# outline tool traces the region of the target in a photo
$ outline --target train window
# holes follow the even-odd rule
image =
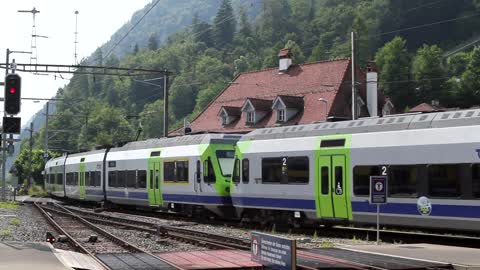
[[[429,194],[433,197],[458,197],[460,194],[460,164],[443,164],[441,165],[432,165],[428,166],[428,186]]]
[[[325,195],[328,194],[329,194],[329,167],[325,166],[322,166],[321,169],[321,193]]]
[[[144,170],[139,170],[137,173],[137,188],[144,189],[146,188],[146,171]]]
[[[126,172],[126,187],[129,188],[136,188],[136,171],[134,170],[130,170]]]
[[[473,164],[472,167],[472,192],[474,197],[479,198],[480,196],[480,164]]]
[[[320,144],[321,149],[322,148],[325,147],[343,147],[345,144],[345,139],[335,139],[333,140],[322,140]]]
[[[235,152],[232,150],[220,150],[216,151],[217,160],[218,160],[222,175],[226,177],[230,177],[233,167]]]
[[[126,185],[126,171],[118,171],[117,174],[117,187],[122,188],[124,188]]]
[[[175,182],[175,173],[176,175],[175,168],[175,162],[173,161],[171,162],[165,162],[163,163],[164,175],[164,182]]]
[[[188,170],[188,161],[177,161],[176,164],[177,167],[176,174],[177,172],[176,179],[179,182],[187,182],[189,181]]]
[[[197,160],[196,165],[196,180],[199,184],[201,180],[201,164],[200,160]]]
[[[285,177],[285,182],[286,180],[286,158],[280,158],[282,157],[278,158],[266,158],[262,159],[262,182],[267,183],[280,183]],[[285,169],[285,174],[283,171],[282,173],[283,166]]]
[[[79,185],[79,173],[75,172],[74,175],[74,185]]]
[[[93,186],[93,183],[91,183],[91,179],[90,175],[91,176],[90,172],[85,172],[85,186]]]
[[[101,177],[102,179],[101,172],[97,171],[99,172],[96,172],[96,186],[102,186],[102,182]]]
[[[71,176],[74,174],[70,173],[67,173],[66,176],[66,185],[72,185],[72,181],[73,177]]]
[[[108,176],[108,183],[109,187],[115,187],[119,186],[117,184],[117,171],[109,171]]]
[[[50,174],[48,178],[50,184],[54,184],[54,180],[55,182],[54,178],[54,174]]]
[[[417,166],[411,165],[400,166],[394,165],[396,166],[388,166],[388,178],[389,196],[394,197],[409,197],[416,198],[418,194],[417,191]]]
[[[235,183],[239,183],[240,181],[240,161],[237,157],[237,159],[235,159],[233,171],[232,181]]]
[[[242,162],[242,183],[248,183],[249,181],[249,160],[247,159],[243,159]]]
[[[170,162],[164,162],[164,182],[188,182],[188,161],[172,161]]]
[[[153,178],[154,171],[152,170],[150,170],[149,173],[149,184],[150,182],[149,187],[151,189],[153,189],[153,181],[154,183]]]
[[[212,162],[210,157],[208,157],[208,159],[204,161],[204,182],[207,183],[214,183],[216,180],[215,174]]]
[[[288,157],[287,160],[287,172],[288,182],[291,183],[308,183],[309,181],[309,161],[308,157],[304,156],[306,157]]]
[[[353,172],[354,176],[353,183],[353,190],[355,195],[358,196],[368,196],[369,192],[370,176],[381,175],[380,170],[380,166],[355,166]]]
[[[338,195],[342,195],[343,193],[343,167],[339,166],[335,166],[335,194]]]
[[[278,157],[276,158],[266,158],[262,159],[262,182],[269,183],[308,183],[309,179],[309,162],[308,157]]]

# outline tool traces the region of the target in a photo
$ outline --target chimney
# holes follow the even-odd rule
[[[367,106],[370,116],[373,117],[378,116],[378,93],[377,89],[378,81],[378,75],[376,67],[374,62],[369,62],[367,65],[367,83],[366,87],[367,91]]]
[[[279,59],[279,71],[282,72],[286,72],[288,69],[292,64],[292,58],[291,51],[289,48],[285,48],[280,50],[278,55]]]

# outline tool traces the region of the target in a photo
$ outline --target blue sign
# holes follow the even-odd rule
[[[387,176],[370,176],[370,203],[375,204],[382,204],[387,203]]]
[[[251,250],[252,260],[265,266],[272,269],[285,270],[292,270],[296,269],[296,240],[276,236],[257,232],[251,232]]]

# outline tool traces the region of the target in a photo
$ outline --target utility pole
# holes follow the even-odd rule
[[[1,143],[2,149],[2,201],[6,201],[6,168],[5,170],[6,164],[6,150],[5,152],[6,144],[6,135],[2,127],[2,145]],[[9,57],[10,51],[7,47],[6,52],[6,67],[5,76],[8,75],[9,69]],[[8,116],[7,115],[4,109],[4,117]]]
[[[47,100],[46,105],[45,122],[45,130],[44,147],[44,156],[43,156],[45,160],[47,159],[48,147],[48,128],[49,110],[49,103]]]
[[[351,69],[352,73],[351,73],[352,93],[352,120],[356,120],[356,78],[355,59],[355,55],[356,51],[355,49],[356,45],[355,38],[355,32],[351,32]]]
[[[164,75],[164,83],[163,87],[164,91],[164,122],[163,133],[163,137],[168,137],[168,72],[165,68]]]
[[[29,151],[29,166],[28,179],[28,183],[27,181],[28,188],[30,188],[32,184],[31,182],[32,170],[32,157],[33,139],[33,120],[30,124],[30,128],[29,130],[30,134],[30,138],[29,145],[30,146]]]
[[[77,38],[78,34],[78,27],[77,29],[78,23],[78,16],[79,12],[77,11],[75,11],[75,31],[74,33],[75,37],[74,46],[75,44],[74,53],[74,64],[77,65],[78,65],[77,54],[77,44],[79,43]]]

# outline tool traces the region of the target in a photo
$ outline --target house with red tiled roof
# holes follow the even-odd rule
[[[206,132],[237,133],[246,133],[254,129],[268,127],[305,124],[322,121],[351,119],[351,59],[341,59],[296,65],[292,65],[290,49],[282,49],[279,54],[279,67],[256,71],[241,73],[221,92],[206,107],[190,124],[191,133]],[[358,91],[357,100],[357,117],[376,116],[384,112],[385,97],[377,92],[376,70],[374,73],[374,80],[370,80],[366,73],[356,67],[356,79],[359,83],[357,87]],[[373,90],[367,93],[367,78]],[[179,129],[172,134],[180,134],[184,130]],[[375,106],[368,107],[367,100]]]

